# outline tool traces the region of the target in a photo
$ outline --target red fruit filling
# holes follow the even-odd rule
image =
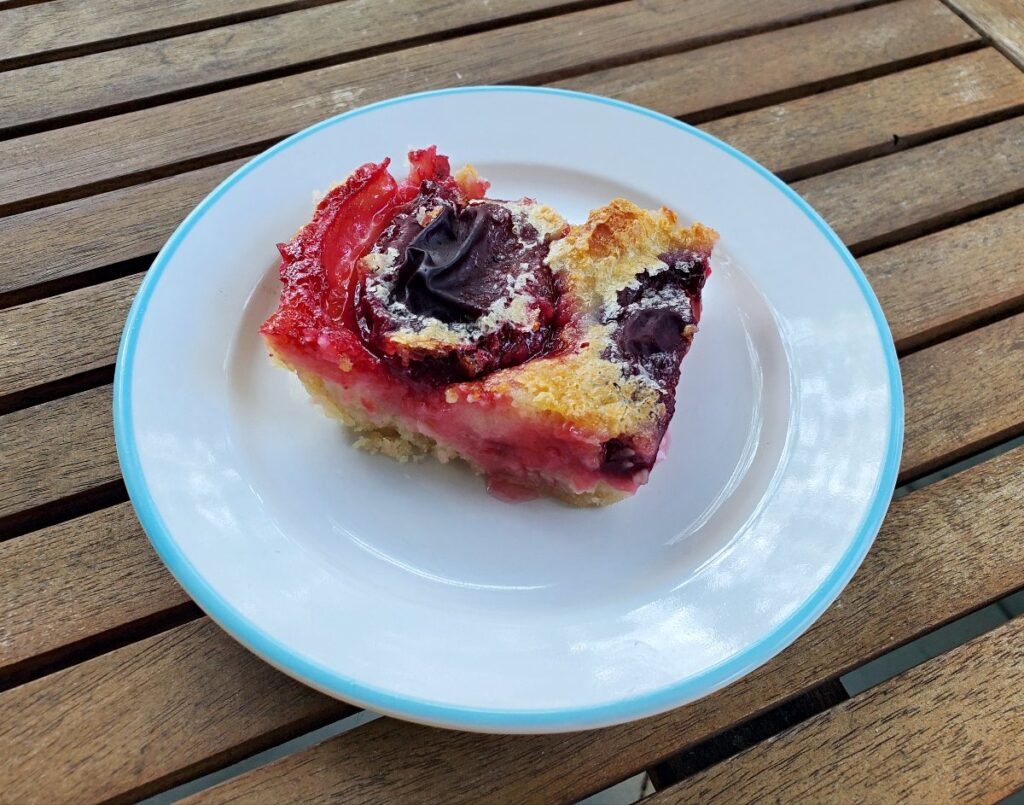
[[[368,446],[404,458],[406,448],[430,448],[443,460],[458,454],[487,474],[491,487],[506,497],[519,497],[522,489],[550,491],[584,504],[609,502],[645,482],[672,414],[680,365],[695,332],[714,233],[700,226],[695,246],[658,252],[603,303],[577,290],[587,276],[555,271],[552,244],[570,231],[552,211],[546,218],[532,201],[506,202],[483,198],[488,185],[472,173],[453,178],[447,159],[432,148],[411,152],[409,177],[398,183],[387,171],[389,161],[364,165],[323,198],[312,220],[289,243],[280,245],[282,290],[280,306],[260,329],[274,353],[297,371],[308,388],[372,441]],[[631,221],[650,214],[624,202],[612,202],[601,217],[580,226],[577,240],[598,257],[630,245],[627,235],[610,238],[606,221]],[[662,210],[660,237],[674,244],[685,242],[667,235],[676,216]],[[630,405],[650,408],[647,418],[628,417]],[[598,379],[592,395],[579,381],[592,375]],[[559,382],[573,386],[571,394],[560,395]],[[603,338],[593,356],[592,337]]]

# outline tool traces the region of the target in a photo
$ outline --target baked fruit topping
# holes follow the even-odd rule
[[[681,362],[695,335],[716,232],[700,224],[682,228],[671,210],[648,211],[620,198],[592,211],[585,223],[570,226],[557,212],[528,198],[514,201],[485,198],[488,185],[469,167],[452,176],[448,160],[433,147],[409,153],[410,174],[400,183],[387,172],[389,162],[363,165],[321,200],[312,219],[289,243],[280,245],[282,292],[279,308],[260,329],[274,357],[296,372],[312,395],[358,434],[356,446],[406,460],[433,453],[442,461],[460,457],[486,476],[491,492],[511,500],[550,493],[577,505],[604,505],[630,495],[648,479],[674,411]]]

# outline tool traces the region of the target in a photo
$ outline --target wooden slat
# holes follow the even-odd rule
[[[22,213],[4,220],[0,228],[0,293],[13,291],[33,284],[55,280],[157,251],[188,212],[220,182],[245,162],[233,161],[155,181]]]
[[[961,331],[983,319],[1024,306],[1024,205],[1001,212],[863,257],[860,262],[882,305],[898,349],[903,353],[953,331]]]
[[[1024,288],[1024,273],[1019,270],[1021,208],[954,229],[864,260],[871,277],[879,282],[878,292],[901,348],[915,345],[946,330],[964,329],[965,324],[1019,306]],[[10,357],[0,372],[0,393],[8,393],[112,363],[125,312],[139,279],[129,278],[0,311],[0,350]],[[832,211],[828,220],[837,231],[865,239],[886,237],[895,221],[904,228],[933,219],[937,212],[956,211],[965,197],[945,191],[942,208],[935,201],[950,173],[934,168],[934,178],[919,171],[913,184],[893,187],[874,187],[871,183],[880,172],[873,162],[849,168],[825,188]],[[977,166],[973,174],[961,178],[960,190],[967,184],[974,189],[971,201],[1024,184],[1024,174],[1004,177],[1005,163],[988,159],[993,140],[1006,150],[1007,138],[994,138],[988,129],[955,137],[959,150],[937,142],[944,152],[955,151],[958,162]],[[131,202],[157,198],[166,187],[116,200],[98,214],[114,210],[125,223],[112,239],[115,249],[133,242]],[[791,139],[786,131],[776,131],[777,141],[761,140],[761,147],[774,150],[786,143],[791,150],[802,151],[812,138]],[[203,173],[202,177],[188,174],[161,182],[188,182],[181,192],[199,194],[215,179]],[[895,175],[907,175],[903,161],[920,168],[922,160],[916,151],[890,157]],[[1024,157],[1024,147],[1016,147],[1022,119],[1004,124],[1015,127],[1008,143]],[[155,228],[144,233],[144,243],[153,244],[157,239]],[[853,126],[860,109],[850,104],[849,122]],[[79,324],[89,329],[93,337],[81,340]],[[912,212],[901,218],[891,212],[894,207]],[[877,207],[862,203],[864,195],[877,202]],[[819,97],[824,108],[832,104],[826,95]],[[151,214],[142,206],[137,213],[145,219]],[[163,208],[158,206],[154,217],[163,218]],[[42,232],[55,225],[38,223]],[[818,202],[813,187],[808,200]],[[80,233],[67,235],[74,243]],[[102,250],[91,259],[102,260]],[[806,193],[805,182],[796,187]]]
[[[1024,118],[1019,117],[902,152],[886,156],[795,183],[794,187],[836,230],[840,236],[855,253],[884,246],[922,233],[922,229],[939,226],[956,218],[1020,195],[1024,185]],[[755,151],[750,155],[760,159],[772,156]]]
[[[869,802],[876,803],[945,802],[995,803],[1024,785],[1024,693],[1019,682],[1024,674],[1024,617],[1011,622],[784,733],[645,800],[652,805],[674,805],[723,801],[734,803],[789,802]]]
[[[993,40],[1000,49],[1020,67],[1024,70],[1024,7],[1019,0],[948,0],[949,4],[957,9],[977,27]]]
[[[994,432],[1022,413],[1012,390],[1020,388],[1019,338],[1022,316],[912,355],[903,365],[908,394],[907,458],[916,464],[947,454],[960,443],[978,444],[978,434],[988,429]],[[0,443],[14,447],[4,453],[1,478],[12,478],[1,499],[18,508],[116,477],[116,461],[109,429],[109,391],[106,387],[0,418]],[[1011,458],[984,464],[977,473],[958,476],[945,484],[927,487],[925,498],[915,494],[904,500],[927,501],[928,510],[900,519],[905,503],[899,502],[886,528],[921,528],[916,537],[899,536],[898,543],[912,552],[906,559],[925,573],[939,563],[955,574],[963,570],[960,554],[940,540],[931,542],[938,524],[950,529],[948,540],[962,540],[969,528],[984,527],[988,517],[995,518],[998,534],[1013,533],[1015,518],[1024,515],[1018,506],[1024,474],[1020,472],[1024,451],[1017,450]],[[128,622],[151,613],[142,602],[140,610],[131,605],[139,583],[151,584],[145,577],[135,580],[127,573],[114,604],[94,588],[80,605],[83,611],[105,611]],[[972,568],[970,588],[957,591],[960,608],[969,608],[1010,589],[990,589],[977,579],[986,573]],[[17,576],[38,577],[46,572],[45,555],[20,551],[21,560],[30,564],[13,570]],[[903,609],[897,613],[916,629],[924,629],[946,616],[940,604],[925,618]],[[66,644],[66,639],[87,637],[81,631],[54,641],[21,632],[15,645],[45,644],[51,652]],[[1017,585],[1021,571],[1012,556],[1000,559],[1000,566]],[[73,556],[72,529],[62,533],[63,545],[54,544],[53,552]],[[886,555],[884,567],[895,573],[902,560]],[[977,550],[993,561],[1006,546]],[[855,643],[863,654],[849,661],[862,661],[873,644]],[[901,583],[917,590],[918,578],[902,575]],[[869,564],[863,572],[877,585],[877,568]],[[6,615],[3,621],[14,623],[32,617],[22,612],[20,616]],[[1013,502],[1012,516],[1006,513],[1000,495]],[[1003,386],[1007,389],[987,398],[983,390]],[[19,607],[34,607],[33,598],[18,598]],[[789,672],[777,695],[787,695]],[[899,639],[897,630],[878,650]],[[116,573],[120,563],[112,556],[110,573]],[[959,508],[964,501],[975,501],[981,508],[975,510],[969,505]],[[953,507],[954,519],[943,508],[948,500]],[[1019,551],[1019,541],[1001,540]],[[50,628],[44,620],[32,628],[42,630]],[[927,577],[919,582],[927,589],[933,581]],[[924,541],[927,551],[923,554],[915,541]],[[928,551],[935,551],[936,560],[927,560]],[[110,619],[101,628],[117,628]],[[966,539],[956,550],[973,545]],[[99,554],[88,561],[104,563]],[[842,625],[830,620],[832,631]],[[995,538],[987,531],[980,538]],[[975,516],[982,525],[972,525]]]
[[[1024,527],[1024,512],[1018,502],[1024,491],[1024,448],[896,501],[872,550],[847,589],[814,627],[791,647],[750,677],[694,704],[657,717],[621,727],[571,735],[500,737],[441,731],[383,719],[341,737],[259,768],[196,796],[193,801],[311,801],[332,796],[341,801],[356,803],[415,800],[455,802],[567,802],[597,791],[677,751],[843,673],[870,658],[1021,584],[1024,571],[1024,543],[1005,537]]]
[[[935,0],[906,1],[717,45],[670,57],[671,65],[656,59],[634,65],[650,76],[680,77],[675,90],[659,85],[658,90],[665,92],[666,103],[656,107],[673,115],[764,93],[766,79],[774,90],[796,85],[808,79],[832,76],[832,65],[846,73],[924,53],[932,53],[976,38],[975,33]],[[239,163],[231,163],[11,216],[0,228],[0,293],[158,250],[174,226],[209,189]],[[587,83],[584,75],[580,88],[641,102],[651,102],[653,97],[631,95],[627,79]],[[820,42],[825,51],[838,54],[835,59],[807,60],[802,55]],[[773,70],[753,69],[748,49],[755,45],[765,61],[773,64]],[[693,96],[695,106],[683,108],[676,100]],[[879,37],[878,28],[884,23],[893,36]],[[722,73],[732,76],[728,83],[717,79]],[[62,238],[51,237],[53,231],[62,231]],[[23,249],[25,242],[34,244],[32,250]]]
[[[114,447],[111,410],[111,388],[107,385],[0,417],[0,518],[121,478]]]
[[[1019,206],[864,257],[861,262],[880,300],[901,353],[950,333],[960,332],[996,314],[1017,310],[1024,304],[1024,278],[1020,257],[1024,249],[1024,206]],[[0,393],[6,394],[113,363],[124,317],[141,274],[0,311],[0,351],[9,358],[0,368]],[[91,333],[88,339],[81,338],[82,331]]]
[[[1019,315],[907,356],[901,361],[906,397],[906,440],[901,469],[902,480],[914,477],[1024,430],[1024,406],[1019,405],[1020,389],[1024,387],[1024,361],[1020,360],[1024,315]],[[7,448],[0,456],[0,518],[119,478],[111,434],[109,385],[0,417],[0,440]]]
[[[493,22],[558,6],[563,0],[506,0],[500,3],[472,3],[447,0],[396,0],[385,5],[375,0],[348,0],[105,52],[13,70],[4,75],[5,92],[0,107],[0,120],[6,128],[82,113],[255,74],[378,47],[430,33],[434,37],[469,26]],[[120,80],[129,74],[131,81]]]
[[[136,275],[55,296],[0,311],[0,353],[4,358],[0,365],[0,395],[5,395],[112,363],[125,318],[142,276]],[[40,324],[48,322],[45,339],[39,340]]]
[[[633,725],[577,735],[515,738],[445,733],[390,721],[358,730],[343,742],[328,743],[323,751],[340,766],[332,773],[323,754],[300,756],[309,761],[309,785],[325,784],[324,773],[340,790],[361,802],[373,794],[390,802],[405,796],[425,801],[445,790],[448,797],[497,801],[564,800],[584,795],[782,700],[838,675],[876,655],[970,609],[1015,589],[1024,573],[1024,543],[1004,537],[1024,527],[1024,511],[1018,504],[1024,489],[1024,447],[896,501],[865,564],[834,607],[797,644],[745,682],[690,707]],[[122,649],[1,695],[0,711],[10,715],[0,722],[0,790],[22,791],[30,779],[39,780],[37,796],[57,798],[71,787],[80,786],[83,800],[93,791],[130,792],[169,778],[178,766],[191,770],[207,754],[229,754],[238,740],[257,741],[251,707],[273,708],[294,695],[293,684],[211,629],[199,638],[187,627]],[[335,702],[311,693],[301,709],[301,719],[336,717]],[[292,713],[276,721],[266,715],[256,726],[283,734],[296,718]],[[103,756],[79,736],[104,729]],[[165,730],[158,714],[198,713],[198,724],[181,715]],[[280,788],[268,790],[269,801],[295,801],[302,788],[282,797]],[[281,770],[285,774],[296,768],[297,758]]]
[[[202,23],[211,24],[246,13],[287,8],[296,4],[279,0],[52,0],[46,3],[0,11],[0,62],[40,55],[55,50],[65,50],[156,31],[177,29]]]
[[[868,73],[977,42],[978,34],[951,13],[939,0],[905,0],[837,17],[753,36],[738,42],[731,41],[690,52],[671,55],[590,73],[553,83],[557,86],[619,98],[672,116],[686,118],[749,103],[753,99],[770,98],[798,87],[806,91],[851,75]]]
[[[744,151],[756,155],[776,173],[805,175],[835,166],[836,162],[867,158],[933,138],[968,123],[1024,110],[1024,73],[993,49],[987,49],[806,98],[772,106],[703,125],[704,129]]]
[[[1019,207],[873,255],[863,261],[900,345],[913,344],[1001,309],[1007,303],[1024,301],[1024,273],[1019,270],[1024,207]],[[917,474],[938,461],[949,461],[945,450],[952,447],[957,455],[991,441],[998,434],[1019,425],[1013,417],[1012,355],[1000,335],[1005,329],[983,337],[996,346],[996,363],[983,361],[974,373],[975,360],[969,362],[964,394],[959,394],[959,382],[951,384],[961,401],[943,403],[948,394],[942,379],[958,369],[955,356],[971,349],[953,345],[950,357],[942,350],[902,363],[910,389],[908,453],[910,470]],[[26,370],[45,380],[57,379],[62,363],[52,355],[75,354],[84,340],[94,361],[87,366],[110,364],[115,356],[121,320],[138,275],[14,309],[28,323],[34,317],[21,312],[31,308],[36,318],[25,342],[39,346]],[[96,585],[88,597],[77,587],[82,578],[71,571],[90,566],[78,562],[65,571],[81,621],[65,615],[39,618],[32,613],[52,606],[51,590],[29,584],[25,590],[46,590],[46,595],[27,598],[18,606],[30,613],[19,615],[26,624],[43,624],[26,650],[39,653],[60,649],[70,642],[154,614],[146,604],[148,594],[166,595],[162,588]],[[59,525],[52,532],[63,535],[59,540],[47,531],[33,538],[52,546],[52,552],[20,547],[32,538],[17,539],[6,547],[20,559],[0,557],[0,589],[4,589],[3,572],[5,566],[17,578],[44,578],[62,554],[79,555],[83,549],[70,539],[73,529]],[[67,327],[59,312],[65,307],[89,312],[100,320],[89,339],[81,339],[79,326]],[[100,514],[75,522],[91,545],[104,546],[108,526]],[[991,406],[985,383],[974,383],[972,379],[992,371],[1010,391],[999,405]],[[123,555],[96,556],[96,561],[133,579],[134,571]],[[119,528],[111,539],[115,544],[137,540],[138,531]],[[118,609],[123,589],[124,600],[140,599],[140,608]],[[968,429],[957,438],[948,437],[954,422]],[[46,426],[47,414],[28,425],[34,432]],[[18,652],[7,658],[12,662],[29,656]],[[95,337],[98,331],[106,331],[105,341]],[[109,620],[90,613],[109,612]],[[77,630],[91,623],[92,632]],[[0,344],[4,343],[4,329],[0,325]]]
[[[263,145],[328,116],[387,97],[438,86],[553,79],[559,71],[598,66],[609,59],[641,57],[655,49],[691,45],[753,27],[796,20],[808,14],[852,7],[858,0],[782,0],[769,4],[756,2],[730,3],[725,14],[721,0],[694,0],[685,4],[667,0],[648,0],[640,5],[618,4],[406,50],[12,140],[0,143],[0,209],[9,213],[14,203],[86,185],[92,187],[128,175],[247,146]]]
[[[65,652],[74,645],[110,631],[118,630],[185,604],[189,600],[152,551],[130,504],[124,503],[0,544],[0,676],[34,659]]]
[[[327,698],[284,676],[231,640],[208,620],[203,618],[0,694],[3,717],[0,721],[0,789],[4,803],[90,802],[122,797],[129,791],[137,798],[154,788],[171,786],[185,775],[196,775],[294,735],[353,713],[353,707]]]
[[[905,480],[923,474],[1024,431],[1024,313],[908,356],[901,361],[907,415],[901,478]]]

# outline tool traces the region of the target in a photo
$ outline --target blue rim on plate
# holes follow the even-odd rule
[[[339,698],[422,722],[456,725],[475,730],[528,732],[568,724],[575,729],[636,719],[699,698],[751,672],[791,644],[827,609],[856,572],[880,527],[895,486],[903,440],[903,396],[897,356],[888,326],[871,286],[848,250],[822,218],[792,189],[753,159],[705,132],[652,110],[604,97],[560,89],[507,86],[480,86],[436,90],[393,98],[344,113],[302,130],[257,156],[222,182],[186,217],[157,256],[142,283],[128,315],[119,346],[114,377],[113,411],[116,446],[123,476],[135,510],[156,551],[183,588],[210,617],[246,647],[287,674]],[[290,648],[261,630],[212,588],[180,550],[166,526],[152,498],[141,464],[132,419],[132,378],[138,334],[149,301],[169,261],[191,229],[218,199],[253,168],[316,132],[377,109],[439,95],[497,92],[537,93],[608,105],[651,118],[714,145],[770,181],[812,221],[841,257],[859,287],[875,321],[886,360],[891,404],[888,447],[869,510],[847,552],[813,595],[765,637],[698,676],[637,696],[593,707],[535,710],[509,710],[463,707],[402,696],[354,680],[294,653]]]

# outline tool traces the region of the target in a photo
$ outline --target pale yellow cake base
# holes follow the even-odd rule
[[[409,430],[397,419],[382,412],[371,416],[348,389],[308,371],[298,369],[277,353],[273,357],[283,367],[294,371],[310,395],[322,408],[327,415],[338,420],[357,434],[354,446],[371,453],[379,453],[401,462],[417,461],[432,455],[443,464],[457,458],[463,460],[478,474],[483,474],[482,469],[450,447],[426,435]],[[559,499],[575,507],[599,507],[609,505],[628,497],[629,493],[617,489],[602,481],[592,491],[576,493],[556,481],[545,479],[539,492]]]

